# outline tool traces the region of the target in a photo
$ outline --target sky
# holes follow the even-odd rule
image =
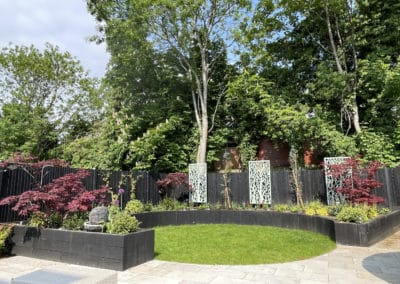
[[[106,51],[105,44],[99,45],[93,42],[90,42],[86,39],[96,33],[96,23],[94,17],[87,12],[85,0],[0,0],[0,48],[8,46],[10,42],[16,45],[24,45],[28,46],[33,45],[43,51],[46,41],[59,47],[62,52],[67,51],[79,60],[84,68],[91,76],[100,77],[104,75],[109,56]]]

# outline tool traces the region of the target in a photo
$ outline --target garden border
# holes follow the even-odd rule
[[[146,228],[150,228],[158,226],[193,224],[217,224],[226,223],[231,224],[252,225],[273,226],[285,228],[298,229],[311,231],[329,236],[333,240],[340,244],[358,246],[369,246],[381,240],[400,229],[400,210],[395,211],[362,224],[348,223],[344,223],[338,222],[331,218],[319,216],[311,216],[303,214],[278,212],[274,211],[224,210],[190,210],[188,211],[166,211],[141,213],[135,214],[136,218],[141,222],[141,227]]]
[[[145,262],[154,258],[154,229],[141,229],[136,232],[123,235],[104,233],[55,229],[30,227],[26,226],[16,225],[13,229],[13,233],[11,239],[12,245],[11,254],[74,264],[121,271]]]

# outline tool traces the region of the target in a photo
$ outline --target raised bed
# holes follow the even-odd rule
[[[361,224],[351,223],[343,223],[335,222],[335,234],[336,242],[342,244],[346,245],[363,246],[369,246],[377,242],[382,240],[388,236],[394,233],[400,229],[400,210],[391,213],[387,215],[381,216],[370,221],[366,223]]]
[[[12,239],[13,244],[11,254],[17,255],[75,264],[122,271],[128,268],[145,262],[154,258],[154,230],[150,229],[143,229],[136,232],[124,235],[78,231],[36,228],[18,225],[14,227]]]
[[[274,226],[286,228],[299,229],[311,231],[323,234],[328,236],[340,244],[359,246],[369,246],[383,239],[400,228],[400,211],[395,211],[387,215],[379,217],[364,224],[344,223],[337,222],[332,219],[318,216],[310,216],[302,214],[287,213],[270,211],[220,210],[206,210],[202,211],[175,211],[153,212],[135,214],[136,218],[141,222],[141,227],[146,228],[151,228],[157,226],[195,224],[213,224],[228,223],[248,225],[253,225]]]

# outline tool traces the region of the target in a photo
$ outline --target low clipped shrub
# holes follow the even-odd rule
[[[126,234],[134,232],[138,230],[139,228],[139,221],[134,217],[123,211],[122,211],[115,214],[107,225],[107,232],[114,234]]]
[[[327,211],[328,211],[328,215],[334,217],[336,217],[342,209],[344,206],[343,204],[340,204],[336,205],[328,206]]]
[[[9,239],[11,236],[14,225],[10,224],[0,224],[0,256],[9,254],[11,247],[11,243],[10,245]]]
[[[133,200],[128,201],[125,207],[125,212],[131,215],[134,214],[143,212],[145,208],[141,201],[136,199],[131,199]]]
[[[386,215],[390,213],[392,211],[388,208],[384,207],[379,209],[378,210],[379,215]]]
[[[154,208],[155,210],[164,211],[170,211],[183,209],[187,206],[183,203],[181,203],[177,200],[167,197],[163,199],[162,199],[159,204],[156,208]]]
[[[286,204],[278,204],[274,206],[273,205],[273,209],[279,212],[289,212],[290,210],[290,205]]]
[[[305,206],[305,211],[306,215],[313,215],[324,216],[328,216],[328,210],[327,206],[323,205],[321,202],[317,201],[312,201],[314,202],[311,202]]]
[[[28,221],[28,226],[35,227],[47,227],[47,217],[45,213],[41,212],[37,212],[33,214],[32,214]]]
[[[342,208],[342,209],[337,215],[336,217],[338,221],[344,222],[363,223],[368,221],[369,220],[368,215],[368,208],[363,206],[346,206]]]
[[[84,223],[87,217],[87,214],[73,213],[75,214],[68,215],[63,221],[62,227],[65,229],[70,230],[83,230],[84,226]]]

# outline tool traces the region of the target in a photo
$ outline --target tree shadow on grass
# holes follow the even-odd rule
[[[389,283],[395,283],[400,284],[400,252],[390,252],[388,253],[381,253],[372,255],[364,259],[362,262],[363,267],[372,274],[381,279]]]

